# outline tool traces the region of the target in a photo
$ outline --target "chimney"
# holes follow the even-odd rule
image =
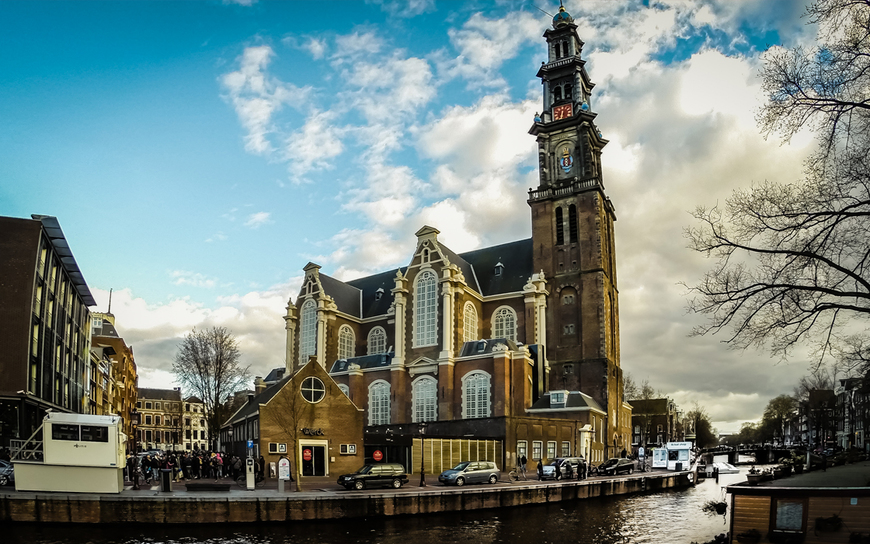
[[[255,396],[254,393],[248,393],[247,396],[247,400],[249,404],[253,403],[254,397]]]
[[[254,385],[255,395],[259,395],[265,390],[267,386],[262,377],[256,376],[254,379]]]

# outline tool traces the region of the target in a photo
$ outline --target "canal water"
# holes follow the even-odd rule
[[[725,500],[724,485],[745,480],[745,467],[740,474],[721,475],[718,483],[714,480],[702,480],[692,489],[670,491],[505,509],[407,517],[280,524],[201,526],[196,525],[174,526],[163,525],[141,526],[90,526],[56,527],[44,525],[26,525],[0,526],[3,544],[321,544],[378,543],[391,544],[460,543],[477,544],[500,543],[535,544],[630,544],[653,543],[684,544],[708,542],[717,534],[729,531],[730,510],[725,515],[711,516],[701,510],[708,500]]]

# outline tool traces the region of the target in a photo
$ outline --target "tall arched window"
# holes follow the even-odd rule
[[[386,332],[382,327],[378,326],[373,328],[369,333],[367,343],[368,355],[386,353]]]
[[[338,359],[346,359],[354,357],[355,353],[355,336],[353,330],[347,325],[342,325],[339,330],[338,341]]]
[[[463,334],[463,342],[470,342],[479,339],[478,330],[478,317],[476,309],[471,302],[466,302],[464,309]]]
[[[368,405],[369,411],[369,425],[383,425],[390,424],[390,384],[383,380],[379,380],[372,383],[369,387],[369,401]]]
[[[437,278],[434,272],[430,270],[425,270],[418,275],[415,288],[415,304],[416,308],[415,317],[415,346],[427,346],[437,344]]]
[[[493,327],[493,338],[505,338],[516,342],[516,315],[513,309],[506,306],[502,306],[496,310],[492,319]]]
[[[556,233],[556,244],[560,245],[564,244],[564,231],[563,212],[561,207],[557,207],[555,211]]]
[[[571,204],[569,208],[569,234],[570,242],[574,243],[578,241],[578,233],[577,212],[576,205]]]
[[[300,320],[299,355],[299,364],[302,365],[308,362],[309,357],[316,354],[316,304],[313,299],[309,299],[302,305]]]
[[[433,421],[437,421],[437,382],[432,376],[423,376],[414,381],[412,388],[413,404],[413,416],[412,421],[415,423]]]
[[[491,407],[490,400],[490,375],[482,371],[475,371],[468,374],[462,378],[462,391],[463,395],[462,412],[462,416],[466,419],[491,417],[490,411]]]
[[[345,396],[349,397],[350,392],[349,387],[348,385],[344,384],[338,384],[339,389]]]

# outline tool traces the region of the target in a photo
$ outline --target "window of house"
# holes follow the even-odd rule
[[[434,272],[428,269],[419,274],[416,281],[414,302],[416,306],[415,341],[416,346],[437,345],[437,278]]]
[[[556,458],[556,441],[548,441],[547,444],[547,460],[551,460]]]
[[[318,403],[325,397],[325,387],[322,381],[316,377],[310,376],[304,379],[300,389],[303,397],[308,403]]]
[[[468,419],[490,417],[490,375],[482,371],[474,371],[463,377],[462,382],[463,403],[462,406],[463,418]]]
[[[161,425],[161,417],[160,415],[156,415],[155,418],[155,425]]]
[[[542,459],[543,447],[543,441],[533,441],[532,446],[532,459],[538,460]]]
[[[478,337],[478,317],[476,309],[471,302],[466,302],[464,308],[463,334],[464,338],[464,342],[470,342],[476,340]]]
[[[386,351],[386,332],[382,327],[378,326],[372,329],[369,333],[367,343],[367,349],[369,355],[385,353]]]
[[[390,384],[382,380],[379,380],[372,383],[369,387],[369,425],[385,425],[390,423]]]
[[[150,402],[146,402],[145,405],[145,409],[152,409],[152,403]]]
[[[806,506],[803,499],[796,499],[774,498],[775,504],[775,516],[772,525],[774,531],[786,533],[799,533],[805,531],[805,521],[804,521]]]
[[[524,456],[528,456],[528,444],[526,440],[519,440],[516,447],[517,459],[519,459]]]
[[[561,444],[561,456],[564,457],[570,457],[571,455],[571,443],[568,441],[563,441]]]
[[[412,388],[413,404],[413,422],[417,423],[437,420],[437,381],[433,378],[428,376],[424,376],[415,381]]]
[[[161,404],[160,402],[156,402],[154,406],[154,408],[158,410],[161,409]]]
[[[190,426],[191,424],[191,419],[189,418],[185,418],[185,424],[186,426]]]
[[[197,430],[193,430],[193,438],[194,440],[198,439],[198,432]]]
[[[150,415],[146,415],[145,418],[145,424],[147,425],[151,425],[152,423],[152,416]]]
[[[503,338],[516,341],[516,315],[513,309],[509,307],[504,306],[497,309],[493,318],[493,338]]]
[[[308,299],[303,305],[300,314],[299,364],[302,365],[308,362],[309,357],[316,354],[316,302],[312,299]]]
[[[200,426],[204,427],[205,425],[205,423],[204,419],[200,419]]]
[[[348,325],[344,325],[339,328],[338,343],[338,359],[347,359],[352,358],[355,354],[355,336],[353,330]]]
[[[190,411],[190,405],[191,404],[187,403],[185,405],[185,411]]]
[[[552,391],[550,394],[550,400],[551,406],[564,406],[566,399],[566,391]]]

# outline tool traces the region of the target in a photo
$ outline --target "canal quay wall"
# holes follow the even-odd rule
[[[69,524],[114,523],[170,524],[291,522],[295,521],[412,515],[516,507],[533,504],[543,504],[656,491],[692,486],[697,476],[692,472],[663,472],[629,476],[625,478],[600,479],[543,484],[536,482],[492,486],[487,484],[460,488],[436,486],[407,490],[372,492],[292,492],[281,494],[274,492],[234,490],[229,493],[211,492],[158,493],[151,495],[125,493],[114,495],[16,492],[0,495],[0,522]]]

